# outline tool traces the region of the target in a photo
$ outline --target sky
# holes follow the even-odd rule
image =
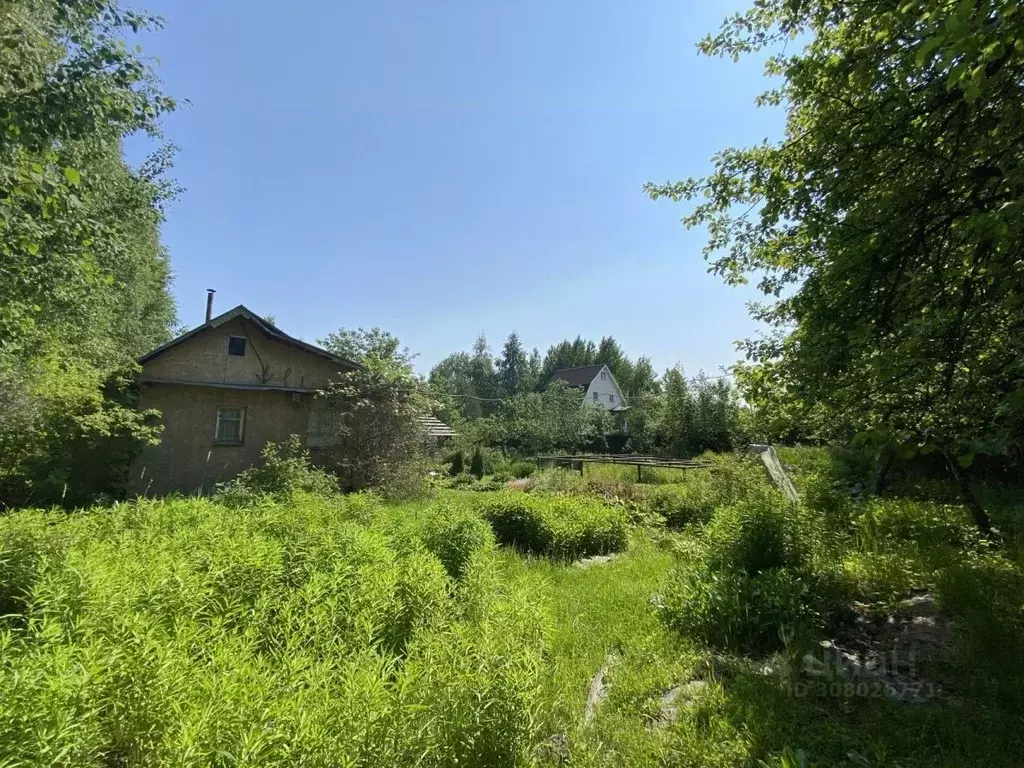
[[[162,234],[171,256],[180,322],[189,328],[202,323],[207,288],[215,288],[217,312],[242,304],[259,314],[271,314],[282,330],[311,342],[340,327],[382,327],[414,351],[422,373],[449,353],[469,349],[482,331],[496,354],[511,330],[542,352],[562,338],[614,336],[630,356],[648,355],[659,370],[676,364],[713,373],[738,359],[733,342],[757,331],[744,306],[758,295],[752,287],[731,288],[709,273],[701,254],[706,235],[679,224],[687,205],[648,199],[642,184],[706,174],[715,151],[781,137],[783,113],[754,107],[754,97],[767,86],[760,62],[711,59],[698,55],[694,44],[747,2],[690,0],[476,2],[469,0],[401,1],[126,0],[125,5],[161,14],[166,27],[138,39],[170,95],[189,102],[164,119],[165,138],[180,147],[173,174],[186,191],[169,209]],[[125,148],[130,161],[143,158],[148,143],[134,138]]]

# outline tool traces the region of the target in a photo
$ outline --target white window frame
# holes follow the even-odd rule
[[[240,445],[244,443],[244,438],[246,415],[246,408],[243,406],[224,406],[217,409],[215,424],[214,443],[218,445]],[[239,415],[237,420],[238,424],[238,440],[224,440],[220,438],[220,425],[222,421],[236,421],[236,419],[222,419],[222,411],[237,411]]]
[[[600,376],[602,381],[603,380],[607,380],[607,372],[603,370],[602,369]]]
[[[615,400],[615,396],[613,392],[608,394],[609,402],[610,403],[614,404]]]
[[[593,402],[598,403],[599,401],[599,397],[600,397],[599,393],[595,391],[595,392],[592,393],[593,398]]]

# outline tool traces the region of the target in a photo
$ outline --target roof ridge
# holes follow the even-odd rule
[[[216,328],[233,319],[241,317],[259,325],[264,333],[285,343],[293,345],[311,354],[326,357],[334,362],[356,368],[362,367],[358,363],[335,354],[327,350],[292,336],[258,315],[243,304],[239,305],[219,315],[159,346],[138,358],[137,362],[141,364],[149,361],[168,350],[206,330]]]

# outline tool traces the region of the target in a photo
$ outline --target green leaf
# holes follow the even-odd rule
[[[960,466],[964,468],[969,468],[973,464],[975,456],[973,451],[957,457],[957,461]]]
[[[919,68],[923,67],[929,55],[944,42],[944,38],[940,35],[935,35],[926,39],[918,49],[915,56],[915,65]]]
[[[64,174],[68,181],[73,185],[78,186],[81,181],[81,175],[77,169],[70,167],[66,167],[64,170]]]

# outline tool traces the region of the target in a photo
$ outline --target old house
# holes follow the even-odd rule
[[[626,416],[629,406],[619,386],[607,365],[603,364],[597,364],[578,368],[564,369],[554,372],[550,381],[559,380],[584,391],[584,402],[604,408],[614,415],[617,428],[623,433],[627,432],[628,424]]]
[[[206,493],[257,461],[265,444],[297,433],[309,448],[323,446],[323,437],[318,434],[318,410],[314,404],[315,393],[337,374],[355,369],[357,364],[290,336],[242,305],[212,318],[212,292],[205,323],[141,357],[139,408],[160,410],[164,429],[160,445],[146,447],[134,464],[131,477],[132,491],[158,495],[173,491]]]

